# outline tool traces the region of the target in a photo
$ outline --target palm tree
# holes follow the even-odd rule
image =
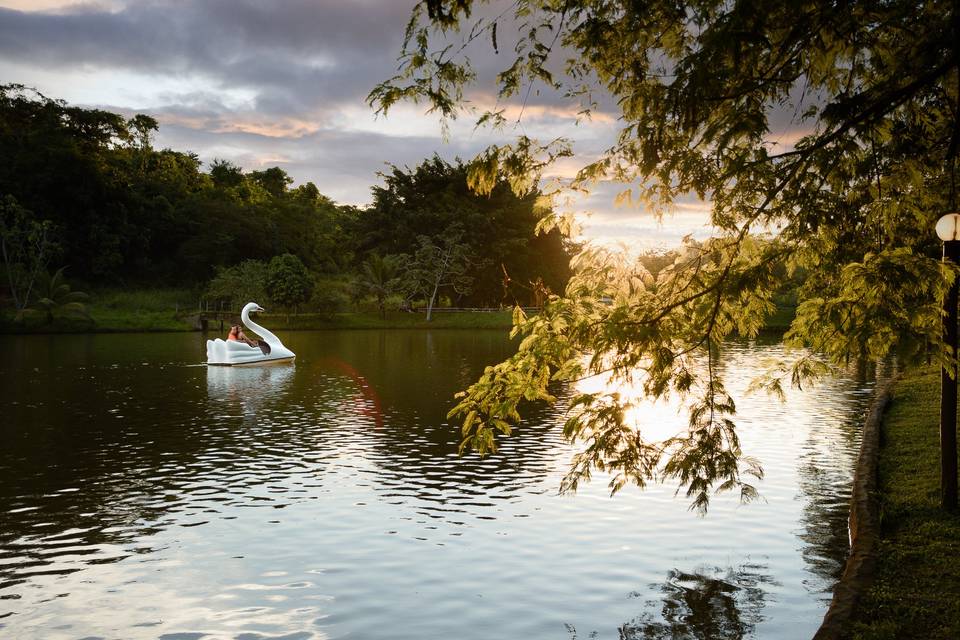
[[[42,274],[34,291],[37,299],[26,308],[17,313],[16,321],[21,321],[26,315],[41,314],[46,318],[44,324],[49,324],[53,322],[55,315],[71,315],[91,319],[84,303],[89,297],[86,293],[78,291],[71,291],[70,285],[66,283],[63,274],[65,267],[61,267],[52,276],[48,274]]]
[[[374,253],[369,255],[362,265],[359,283],[362,289],[376,298],[381,318],[385,320],[385,301],[387,297],[396,291],[398,284],[398,268],[396,259],[392,256],[384,257]]]

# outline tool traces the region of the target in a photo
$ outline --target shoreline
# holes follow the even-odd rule
[[[876,497],[879,507],[879,531],[873,581],[863,594],[854,612],[853,621],[845,629],[844,637],[862,640],[913,639],[936,640],[960,637],[960,521],[960,514],[943,512],[939,503],[939,370],[932,367],[907,369],[896,383],[893,396],[881,423]]]
[[[480,329],[509,331],[512,327],[512,309],[500,311],[453,311],[435,310],[433,319],[428,323],[423,312],[388,312],[385,319],[375,312],[348,312],[332,314],[262,314],[263,324],[272,330],[287,331],[432,329],[469,330]],[[168,312],[115,312],[100,313],[94,308],[91,320],[76,318],[57,318],[50,324],[17,325],[9,315],[0,316],[0,335],[106,334],[129,333],[184,333],[193,332],[224,333],[230,321],[224,318],[222,330],[220,320],[209,320],[206,329],[202,327],[197,313],[174,315],[173,309]],[[781,335],[787,331],[790,319],[775,317],[761,330],[760,335]]]
[[[887,408],[891,401],[896,381],[896,377],[882,382],[876,389],[864,422],[860,449],[854,471],[848,522],[850,541],[849,553],[842,575],[833,590],[833,597],[821,624],[813,640],[839,640],[843,638],[874,578],[880,527],[880,517],[877,499],[877,470],[882,426]]]
[[[430,322],[425,321],[425,313],[390,312],[385,319],[375,312],[352,312],[333,314],[262,314],[263,324],[272,330],[285,331],[313,331],[355,329],[361,330],[396,329],[485,329],[508,330],[512,329],[512,310],[488,312],[479,311],[436,312]],[[56,318],[53,323],[42,325],[16,325],[8,317],[0,321],[0,335],[102,334],[123,333],[223,333],[229,323],[225,318],[222,331],[219,321],[209,321],[206,331],[201,325],[197,313],[178,316],[154,313],[140,314],[114,314],[98,318],[94,309],[93,320]]]

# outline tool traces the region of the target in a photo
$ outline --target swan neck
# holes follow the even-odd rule
[[[246,327],[263,338],[267,342],[280,342],[275,335],[250,319],[248,310],[244,309],[241,314],[241,319]]]

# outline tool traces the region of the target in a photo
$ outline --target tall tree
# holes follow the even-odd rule
[[[381,318],[385,319],[386,311],[386,298],[399,290],[401,285],[398,256],[382,256],[375,253],[368,256],[361,266],[359,277],[359,284],[362,290],[376,299]]]
[[[7,195],[0,202],[0,252],[9,290],[16,310],[21,311],[30,304],[31,294],[35,294],[34,287],[47,270],[47,266],[59,247],[53,238],[54,232],[53,225],[48,221],[35,220],[31,212],[20,206],[14,197]]]
[[[408,25],[399,74],[375,88],[369,101],[382,113],[401,100],[423,101],[447,119],[463,114],[465,90],[477,77],[465,53],[484,36],[496,51],[506,29],[515,31],[515,49],[497,80],[498,105],[535,98],[534,87],[556,100],[567,98],[583,117],[602,107],[622,125],[616,142],[597,158],[586,159],[566,188],[587,188],[605,179],[626,183],[652,211],[668,212],[676,199],[691,193],[712,201],[713,240],[685,249],[683,258],[646,285],[642,266],[589,247],[574,260],[578,270],[562,297],[553,298],[537,317],[520,317],[514,331],[527,336],[515,357],[491,369],[462,397],[456,411],[464,417],[465,444],[484,452],[495,448],[495,433],[508,433],[522,398],[553,399],[547,384],[609,370],[614,380],[629,381],[643,364],[645,392],[655,397],[674,391],[691,399],[689,432],[665,443],[650,443],[623,422],[624,400],[612,392],[575,397],[566,435],[589,444],[575,459],[565,486],[573,487],[594,468],[611,472],[611,489],[664,477],[678,478],[698,509],[705,509],[712,491],[738,489],[746,499],[755,493],[743,474],[760,472],[742,453],[730,416],[735,408],[713,363],[717,346],[732,333],[754,335],[771,312],[777,269],[807,272],[789,342],[813,349],[765,383],[771,390],[821,371],[826,363],[884,356],[897,346],[909,353],[928,343],[941,362],[953,357],[941,348],[939,307],[947,285],[956,274],[939,266],[932,230],[938,215],[957,207],[956,178],[960,137],[960,7],[947,0],[838,3],[729,1],[519,0],[506,11],[473,18],[474,0],[428,0],[417,5]],[[526,137],[490,148],[471,164],[471,184],[482,193],[504,178],[520,193],[533,188],[551,160],[573,154],[568,140],[542,142]],[[480,114],[480,125],[506,125],[504,109]],[[758,242],[751,234],[770,227],[780,230],[772,242]],[[565,224],[549,216],[543,227]]]
[[[532,283],[540,279],[552,290],[562,290],[568,280],[570,251],[561,234],[557,231],[538,235],[535,231],[539,218],[537,192],[518,197],[503,180],[487,194],[480,196],[468,188],[467,167],[458,161],[451,165],[435,155],[413,169],[394,168],[383,176],[384,185],[373,188],[374,205],[360,216],[358,234],[364,247],[382,254],[412,253],[417,249],[419,236],[433,234],[456,223],[464,232],[463,240],[481,261],[475,262],[469,274],[473,279],[472,291],[463,297],[466,305],[488,306],[512,302],[532,303]],[[503,273],[505,269],[513,284],[505,292]]]
[[[249,174],[250,178],[256,183],[262,187],[273,197],[279,197],[286,193],[287,188],[293,181],[285,171],[278,167],[273,167],[260,171],[254,171]]]
[[[18,85],[0,85],[0,194],[11,194],[34,222],[47,221],[58,230],[63,262],[70,265],[71,273],[91,283],[139,282],[185,285],[207,280],[216,270],[249,259],[267,260],[282,253],[293,253],[312,270],[336,274],[352,261],[353,245],[345,237],[344,223],[355,216],[322,195],[312,183],[289,190],[290,177],[278,167],[247,173],[228,162],[215,160],[206,174],[197,155],[152,147],[151,137],[159,123],[143,113],[129,119],[107,112],[70,106]]]
[[[297,307],[309,299],[313,289],[313,282],[309,272],[300,259],[290,253],[273,257],[268,265],[266,281],[267,293],[272,302],[276,303],[288,309]]]
[[[472,285],[473,279],[467,272],[475,259],[464,239],[464,231],[458,226],[452,225],[436,238],[424,235],[418,237],[418,248],[405,262],[403,279],[406,285],[409,297],[421,297],[427,301],[427,310],[426,319],[429,323],[432,319],[432,312],[441,292],[446,289],[461,295],[468,293]]]
[[[238,166],[225,160],[219,159],[214,159],[210,169],[210,175],[216,187],[225,189],[238,187],[244,180],[242,169]]]

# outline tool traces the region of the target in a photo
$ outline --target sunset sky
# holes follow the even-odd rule
[[[448,140],[443,141],[438,121],[413,105],[398,106],[385,118],[376,118],[364,99],[375,84],[394,74],[404,26],[415,0],[96,0],[0,0],[0,83],[20,83],[35,88],[49,97],[128,114],[147,113],[161,122],[155,146],[195,152],[206,164],[216,158],[230,160],[249,170],[280,165],[299,183],[313,181],[321,192],[342,204],[368,205],[371,187],[388,164],[411,167],[435,153],[446,159],[469,158],[488,145],[522,133],[547,139],[563,134],[575,140],[579,160],[588,160],[612,142],[616,129],[616,113],[600,111],[592,122],[575,125],[575,110],[550,95],[533,95],[524,113],[521,126],[498,134],[475,130],[468,117],[455,122]],[[586,222],[585,236],[604,242],[622,241],[636,248],[674,245],[684,234],[708,235],[704,222],[709,205],[692,199],[661,224],[640,210],[613,207],[617,185],[604,185],[572,209],[593,214]],[[507,65],[506,55],[495,56],[487,42],[475,44],[469,52],[479,72],[481,85],[468,97],[478,106],[491,101],[493,73]],[[556,172],[571,172],[577,163],[558,166]]]

